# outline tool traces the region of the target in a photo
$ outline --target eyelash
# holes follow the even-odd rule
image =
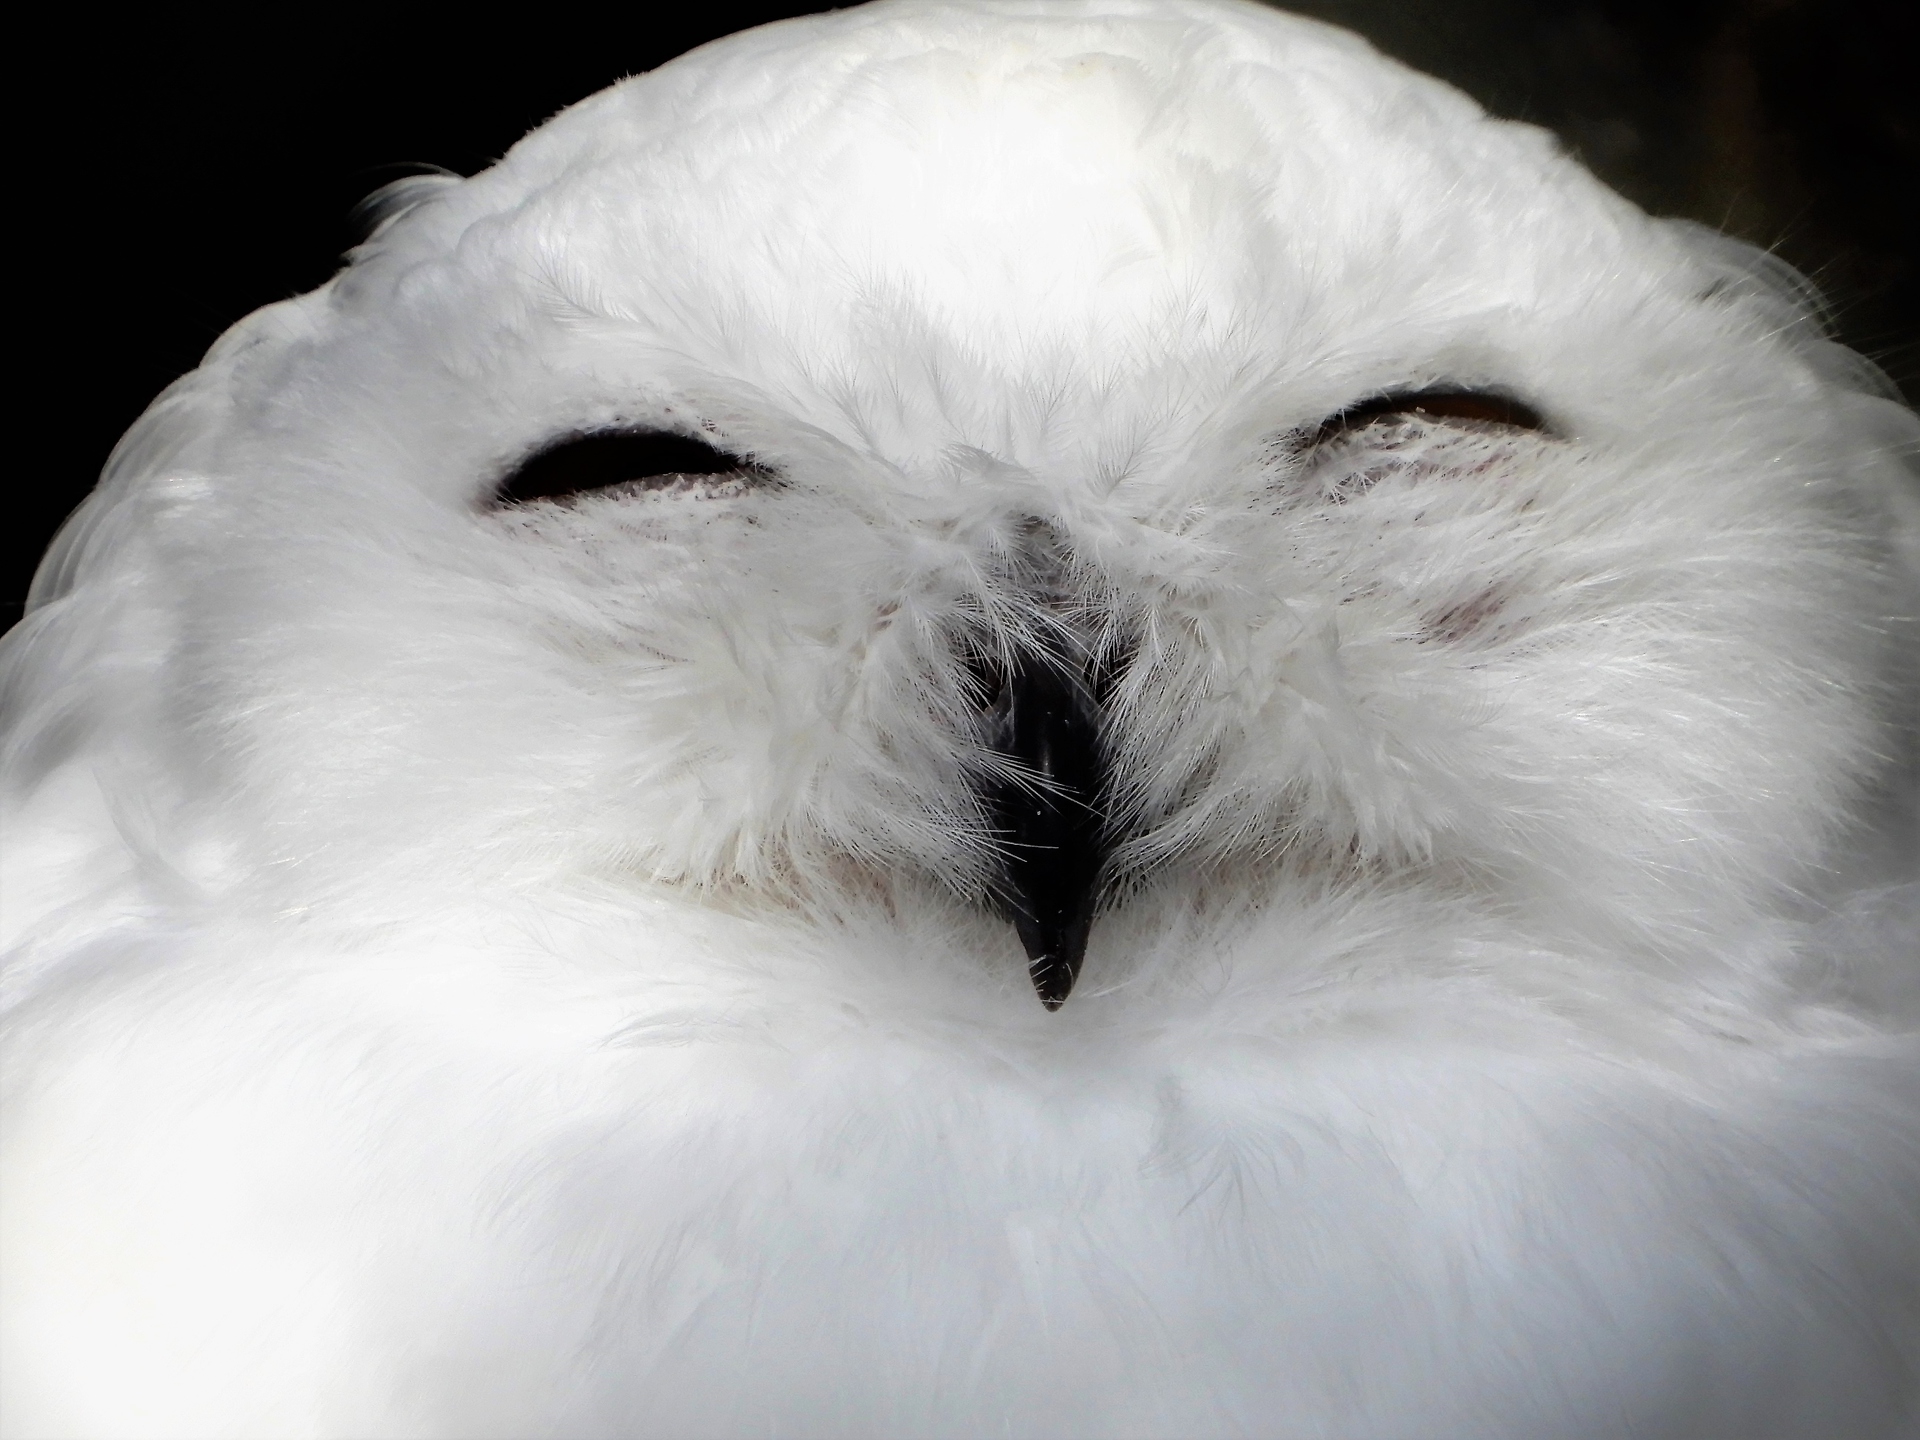
[[[753,480],[769,478],[772,473],[749,457],[731,453],[700,439],[674,432],[655,430],[599,430],[567,435],[547,443],[517,464],[496,486],[490,503],[497,508],[539,500],[563,500],[573,496],[620,487],[634,490],[665,489],[687,478],[722,477]]]

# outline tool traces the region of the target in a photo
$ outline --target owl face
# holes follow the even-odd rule
[[[1083,826],[1091,924],[1172,901],[1245,907],[1278,883],[1465,896],[1546,932],[1644,950],[1807,878],[1877,749],[1872,618],[1890,603],[1856,407],[1745,276],[1602,189],[1534,130],[1499,123],[1343,34],[1246,4],[873,8],[733,38],[576,106],[475,179],[418,193],[328,288],[245,321],[147,427],[117,492],[150,521],[126,573],[163,624],[166,764],[202,776],[176,822],[208,834],[209,875],[305,907],[463,886],[673,888],[712,903],[835,911],[927,895],[1018,912],[1016,814]],[[1085,773],[1053,778],[1045,756],[1072,744]],[[1019,731],[1016,700],[1064,726]]]

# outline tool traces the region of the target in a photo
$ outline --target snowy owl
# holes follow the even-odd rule
[[[1239,0],[890,0],[736,35],[578,104],[475,178],[410,181],[332,283],[244,319],[138,422],[43,566],[30,615],[5,641],[4,1433],[13,1440],[149,1437],[1238,1436],[1277,1437],[1902,1437],[1920,1414],[1920,961],[1913,792],[1920,574],[1912,417],[1821,332],[1792,276],[1730,240],[1642,215],[1553,146],[1337,30]]]

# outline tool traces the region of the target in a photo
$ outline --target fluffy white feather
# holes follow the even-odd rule
[[[1230,0],[887,2],[737,35],[575,106],[474,179],[416,185],[336,281],[244,320],[137,424],[45,565],[29,618],[6,639],[4,1423],[8,1437],[1050,1435],[1889,1437],[1914,1433],[1920,1386],[1920,908],[1912,758],[1920,569],[1909,458],[1920,427],[1819,333],[1766,258],[1634,210],[1553,148],[1339,31]],[[1075,996],[1055,1015],[1036,1004],[1015,930],[982,899],[997,860],[967,659],[1040,645],[1106,658],[1116,879]],[[774,477],[493,507],[500,476],[553,437],[619,424],[703,435]],[[1369,396],[1449,386],[1503,392],[1545,416],[1545,431],[1410,415],[1324,427]]]

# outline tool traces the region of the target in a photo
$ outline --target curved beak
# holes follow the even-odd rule
[[[1002,863],[994,898],[1015,926],[1029,957],[1032,982],[1043,1005],[1054,1011],[1068,998],[1084,958],[1108,844],[1099,808],[1108,776],[1100,743],[1101,709],[1087,675],[1052,656],[1033,656],[987,670],[983,676],[990,701],[984,715],[983,737],[990,748],[1015,763],[983,784],[983,796],[1000,839]]]

